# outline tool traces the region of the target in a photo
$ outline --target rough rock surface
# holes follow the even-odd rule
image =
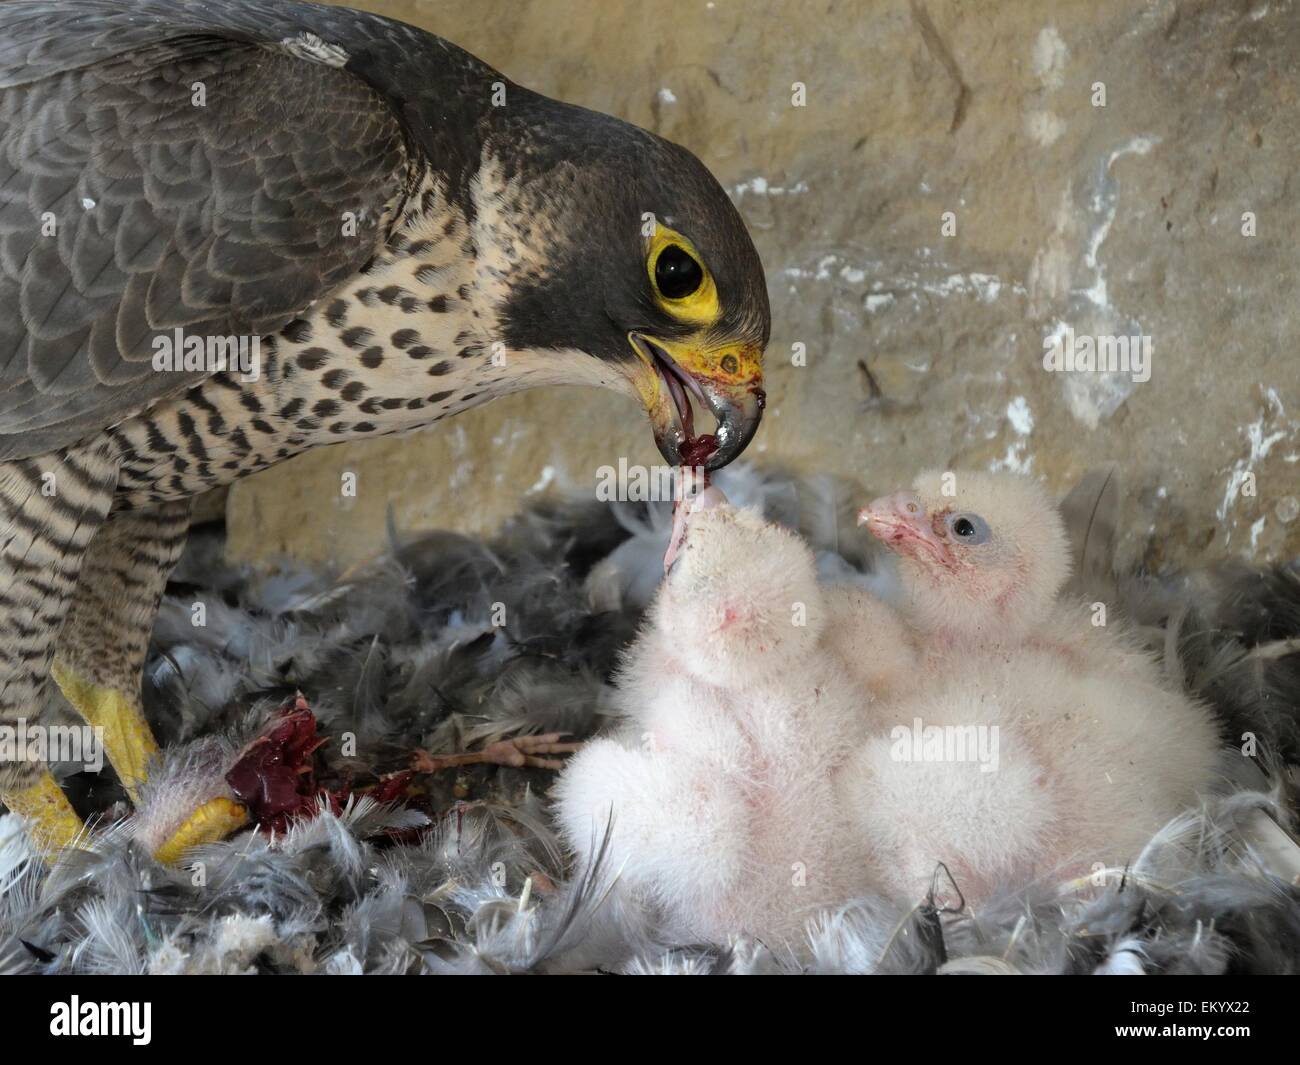
[[[775,326],[767,360],[771,405],[750,457],[853,476],[869,491],[908,481],[921,466],[978,465],[1032,470],[1063,490],[1087,467],[1112,461],[1125,477],[1127,557],[1158,565],[1234,555],[1263,561],[1300,554],[1300,324],[1293,312],[1300,217],[1293,174],[1300,147],[1300,12],[1290,0],[1033,2],[681,0],[651,6],[630,0],[478,0],[474,3],[353,0],[450,37],[531,88],[627,118],[691,147],[712,167],[748,219],[768,271]],[[402,527],[444,526],[482,533],[519,508],[521,495],[555,484],[595,485],[599,465],[658,461],[645,420],[630,400],[585,390],[518,395],[413,436],[319,450],[236,485],[229,500],[233,555],[353,559],[377,551],[389,507]],[[1044,337],[1077,334],[1150,337],[1151,378],[1045,371]],[[358,473],[357,496],[339,494],[341,472]],[[792,105],[793,83],[806,86],[806,106]]]

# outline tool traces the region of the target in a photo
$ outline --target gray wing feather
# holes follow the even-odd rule
[[[181,326],[189,334],[231,336],[272,333],[359,270],[383,242],[386,226],[412,183],[416,162],[401,122],[385,97],[346,69],[297,57],[279,46],[294,24],[268,17],[258,5],[234,4],[224,26],[201,22],[190,4],[148,0],[139,8],[82,0],[61,6],[0,3],[0,455],[0,459],[24,457],[63,447],[189,387],[205,374],[154,371],[154,338]]]

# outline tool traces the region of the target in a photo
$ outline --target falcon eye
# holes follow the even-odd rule
[[[964,544],[971,545],[977,545],[987,542],[991,536],[987,523],[977,514],[956,514],[948,517],[947,521],[948,529],[955,538]]]
[[[657,223],[646,247],[644,263],[652,293],[659,309],[680,323],[702,328],[714,327],[722,317],[722,310],[716,284],[705,263],[688,237],[660,223]]]
[[[704,281],[703,267],[684,249],[677,244],[669,244],[662,249],[655,263],[654,278],[657,289],[664,298],[675,300],[683,299],[695,293]]]

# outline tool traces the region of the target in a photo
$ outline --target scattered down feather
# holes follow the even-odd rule
[[[1250,780],[1158,831],[1130,868],[1108,870],[1103,882],[1025,882],[952,913],[940,897],[907,909],[873,892],[807,919],[801,957],[744,935],[721,945],[674,946],[655,923],[612,892],[608,824],[597,832],[590,863],[576,865],[553,825],[547,771],[482,765],[428,777],[419,802],[388,806],[362,794],[297,820],[286,834],[244,833],[167,869],[148,857],[149,826],[131,824],[112,776],[74,773],[65,782],[76,804],[100,819],[91,847],[47,868],[32,852],[17,817],[0,815],[0,972],[463,973],[612,970],[652,973],[889,972],[1296,972],[1300,967],[1300,894],[1259,838],[1260,817],[1278,833],[1292,826],[1286,774],[1295,752],[1299,610],[1294,570],[1115,576],[1117,599],[1171,673],[1204,698],[1236,733],[1253,729],[1269,746]],[[148,664],[145,706],[168,754],[154,787],[184,787],[189,766],[216,750],[226,759],[294,690],[304,691],[331,741],[317,753],[320,774],[363,788],[405,764],[414,746],[449,754],[522,729],[590,735],[610,727],[616,669],[661,575],[669,505],[560,501],[527,510],[488,543],[445,534],[398,537],[369,565],[342,573],[293,565],[260,575],[223,564],[220,528],[198,528],[169,588]],[[805,535],[823,578],[888,589],[891,571],[851,516],[862,494],[742,468],[726,471],[725,491]],[[206,626],[193,625],[195,601],[206,603]],[[497,603],[505,605],[504,625],[493,625]]]

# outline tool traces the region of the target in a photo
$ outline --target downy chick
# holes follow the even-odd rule
[[[692,505],[686,527],[641,637],[628,654],[620,679],[620,702],[627,721],[619,734],[591,742],[569,763],[556,788],[558,817],[567,842],[584,862],[592,861],[608,828],[608,873],[623,901],[649,908],[664,938],[675,943],[723,943],[742,931],[758,937],[774,950],[799,955],[808,918],[869,888],[862,847],[835,800],[832,776],[866,737],[861,694],[839,657],[821,644],[828,611],[810,551],[797,536],[727,504],[716,488],[706,490]]]
[[[1058,508],[1040,485],[1032,479],[1011,474],[927,472],[916,479],[913,488],[876,499],[860,511],[859,521],[898,556],[899,612],[913,630],[923,657],[942,661],[976,649],[1036,648],[1055,655],[1072,671],[1118,671],[1145,682],[1163,683],[1157,662],[1104,603],[1087,604],[1060,594],[1070,575],[1071,549]]]
[[[1167,683],[1154,660],[1116,622],[1058,596],[1069,570],[1068,544],[1059,515],[1047,495],[1030,480],[1004,474],[923,474],[911,490],[878,499],[862,510],[861,521],[898,555],[903,613],[914,628],[924,661],[914,691],[892,703],[890,728],[863,744],[843,778],[844,794],[894,891],[914,900],[924,894],[939,861],[947,864],[967,899],[987,897],[998,885],[1034,876],[1074,876],[1101,865],[1121,868],[1153,833],[1212,783],[1219,739],[1209,711]]]

